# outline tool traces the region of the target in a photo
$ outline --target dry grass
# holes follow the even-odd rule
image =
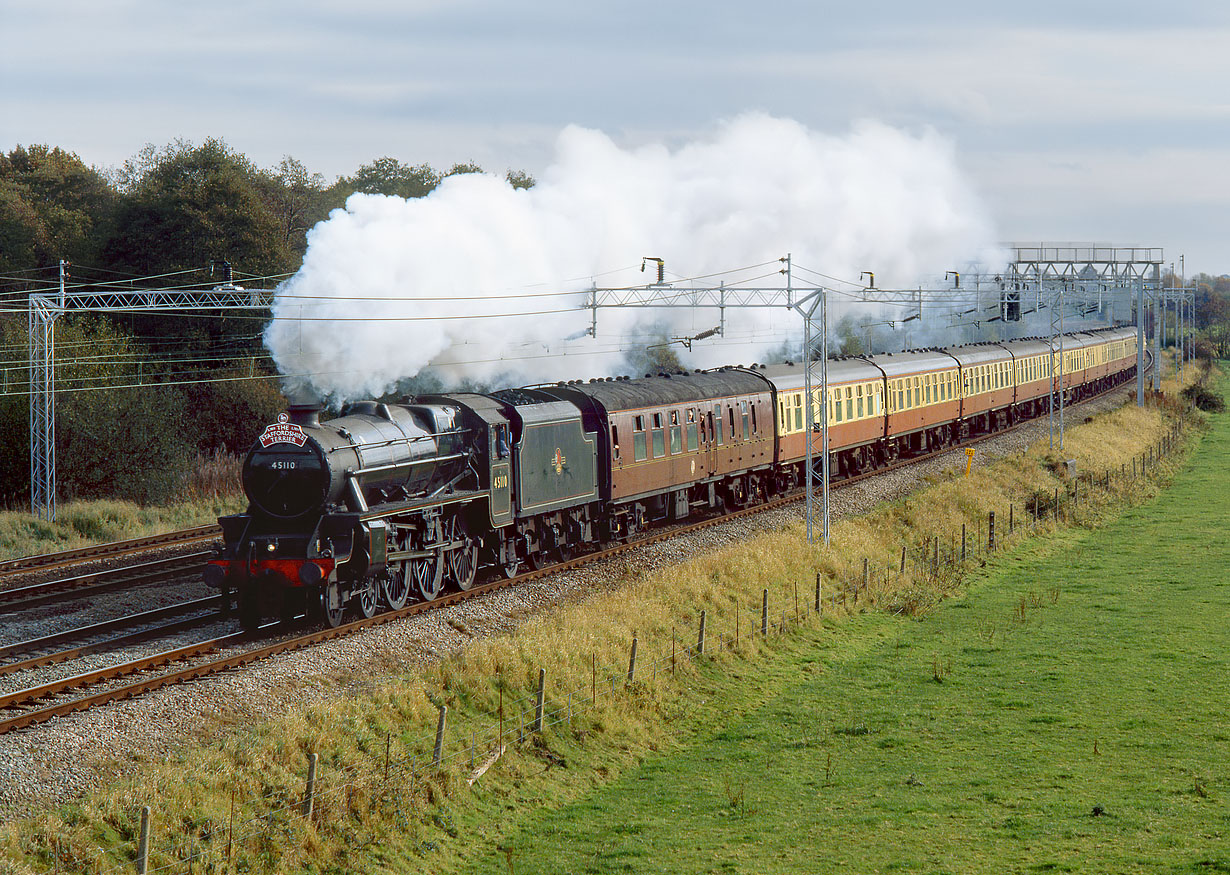
[[[219,500],[240,501],[244,495],[241,481],[243,458],[236,454],[219,450],[208,454],[198,452],[191,469],[186,487],[189,499],[196,501],[215,501]]]
[[[36,555],[108,542],[141,537],[216,522],[218,516],[238,512],[247,506],[240,483],[242,459],[232,454],[218,453],[210,455],[200,454],[193,466],[193,471],[181,500],[171,505],[143,507],[131,502],[116,500],[80,500],[60,503],[54,523],[36,519],[24,510],[0,511],[0,559]]]
[[[167,506],[143,507],[130,502],[112,500],[74,501],[59,505],[55,522],[34,519],[28,512],[0,511],[0,559],[36,555],[100,543],[140,537],[216,522],[218,516],[239,511],[245,506],[241,496],[233,497],[203,498]]]
[[[462,745],[478,734],[478,758],[491,749],[501,703],[506,730],[514,726],[531,700],[541,665],[548,670],[547,711],[588,700],[597,664],[600,692],[594,707],[579,711],[568,732],[554,730],[540,742],[512,747],[484,781],[517,783],[551,766],[552,749],[573,744],[583,748],[591,770],[564,772],[558,780],[589,784],[597,773],[615,772],[645,752],[671,742],[671,721],[698,669],[683,658],[670,674],[671,652],[695,644],[699,611],[707,610],[709,649],[749,659],[774,641],[747,634],[760,623],[761,590],[768,589],[771,621],[811,603],[816,572],[826,577],[825,623],[840,622],[843,614],[880,607],[912,614],[923,613],[959,585],[962,569],[923,560],[920,545],[938,540],[947,554],[963,523],[972,534],[993,510],[1005,532],[1008,504],[1015,503],[1017,537],[1024,537],[1022,497],[1067,486],[1054,472],[1058,457],[1041,446],[958,477],[945,478],[904,499],[834,525],[831,547],[806,547],[798,525],[627,581],[626,587],[528,619],[515,634],[476,640],[458,654],[411,670],[401,654],[389,654],[388,664],[401,667],[402,676],[366,686],[369,694],[296,710],[280,720],[247,724],[241,709],[220,720],[166,761],[123,765],[122,775],[78,803],[5,826],[0,845],[17,872],[48,866],[50,837],[61,837],[63,866],[87,872],[102,845],[107,866],[129,861],[140,805],[156,799],[157,863],[183,857],[191,847],[207,850],[213,866],[225,857],[233,793],[236,803],[237,840],[230,850],[245,872],[274,872],[343,867],[360,836],[378,837],[403,855],[450,825],[449,805],[467,805],[462,769],[427,770],[439,705],[448,705],[450,751],[469,763]],[[1172,426],[1174,411],[1164,404],[1122,408],[1069,430],[1063,458],[1075,458],[1082,472],[1116,470],[1159,439]],[[1166,467],[1157,467],[1147,479],[1115,480],[1108,491],[1088,489],[1085,504],[1058,523],[1091,524],[1126,501],[1136,501],[1156,490]],[[301,795],[310,751],[320,752],[323,796],[310,827],[285,810]],[[626,673],[630,638],[639,636],[639,680],[625,695],[602,695],[608,677]],[[898,573],[902,545],[914,551],[907,572]],[[864,557],[872,570],[869,587],[861,589]],[[384,777],[386,743],[393,765],[388,783]],[[728,641],[737,627],[742,631],[737,648]],[[355,676],[372,675],[360,665]]]

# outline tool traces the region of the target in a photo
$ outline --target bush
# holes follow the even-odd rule
[[[1183,390],[1182,396],[1201,410],[1208,412],[1219,413],[1224,411],[1225,403],[1222,396],[1200,384],[1194,384]]]

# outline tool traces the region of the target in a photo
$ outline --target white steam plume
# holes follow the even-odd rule
[[[670,150],[660,145],[624,150],[600,132],[570,126],[559,135],[556,158],[530,190],[515,190],[500,178],[479,173],[449,177],[426,198],[412,199],[356,194],[310,232],[302,269],[279,288],[265,341],[282,373],[299,376],[320,394],[340,399],[379,394],[428,368],[447,383],[501,379],[523,382],[618,374],[624,350],[647,343],[647,326],[690,336],[717,324],[717,314],[685,310],[600,310],[597,338],[573,339],[591,324],[583,292],[591,286],[640,285],[657,277],[636,272],[642,256],[664,257],[670,276],[695,276],[773,262],[741,275],[762,277],[752,285],[782,285],[775,259],[790,251],[796,265],[857,281],[860,271],[874,270],[880,287],[909,285],[991,251],[994,235],[981,203],[959,171],[950,144],[932,132],[915,136],[877,123],[863,122],[841,137],[816,133],[791,120],[749,114],[720,126],[713,137]],[[727,310],[727,337],[697,344],[688,362],[699,367],[750,360],[801,335],[801,318],[786,311]],[[801,273],[795,285],[817,281]]]

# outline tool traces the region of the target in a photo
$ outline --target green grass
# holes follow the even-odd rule
[[[919,622],[870,613],[837,630],[810,630],[749,666],[739,666],[743,687],[727,703],[733,714],[684,717],[714,726],[657,755],[563,808],[506,813],[498,849],[477,838],[459,871],[539,873],[698,872],[1230,872],[1230,562],[1230,466],[1230,417],[1218,417],[1189,467],[1163,495],[1097,531],[1070,530],[1027,545],[982,573],[966,594]]]

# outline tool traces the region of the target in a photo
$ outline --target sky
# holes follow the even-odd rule
[[[0,150],[39,142],[64,147],[100,168],[119,165],[146,145],[219,137],[263,168],[291,155],[330,180],[380,156],[444,167],[470,160],[498,173],[510,168],[538,174],[550,163],[561,131],[571,124],[602,131],[622,148],[690,143],[745,112],[767,113],[837,137],[868,120],[948,141],[1003,241],[1076,241],[1163,247],[1168,263],[1185,254],[1187,271],[1230,272],[1224,232],[1230,221],[1230,5],[1223,2],[1117,3],[1041,0],[1026,4],[868,0],[861,3],[692,1],[603,3],[501,0],[221,0],[199,5],[150,0],[0,0]]]

